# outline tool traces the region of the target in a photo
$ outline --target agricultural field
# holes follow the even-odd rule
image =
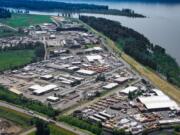
[[[38,15],[22,14],[13,14],[11,18],[5,19],[0,19],[0,23],[16,28],[21,27],[27,27],[27,26],[40,24],[46,22],[46,23],[51,22],[51,20],[50,16],[42,15]]]
[[[33,60],[34,57],[35,59],[35,54],[33,50],[12,50],[14,51],[9,51],[1,52],[0,55],[0,71],[2,71],[10,69],[16,68],[29,63]]]
[[[14,110],[8,109],[10,108],[0,107],[0,117],[4,117],[3,118],[13,122],[19,125],[24,128],[26,128],[30,127],[30,122],[32,118],[32,117],[29,116],[22,113],[18,112]]]

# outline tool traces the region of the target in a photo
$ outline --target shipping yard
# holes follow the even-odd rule
[[[38,41],[44,43],[45,51],[44,61],[35,62],[27,65],[20,69],[7,71],[0,75],[0,83],[11,91],[19,95],[22,95],[33,100],[37,100],[47,105],[51,104],[54,109],[64,110],[74,106],[81,102],[89,102],[87,101],[99,98],[97,101],[87,106],[74,111],[73,115],[79,118],[87,120],[93,123],[101,123],[105,132],[111,132],[113,128],[123,129],[134,134],[138,134],[147,129],[154,129],[171,124],[176,124],[180,123],[180,109],[179,105],[164,93],[153,85],[146,79],[142,77],[132,68],[120,58],[113,53],[109,51],[103,40],[103,38],[83,28],[82,25],[72,21],[71,23],[60,17],[55,17],[55,23],[46,23],[35,26],[30,26],[24,29],[28,36],[19,37],[1,38],[0,43],[3,47],[15,46],[19,43],[34,43]],[[114,90],[114,93],[107,97],[101,98],[102,95],[111,91]],[[64,28],[59,31],[56,29],[59,24]]]

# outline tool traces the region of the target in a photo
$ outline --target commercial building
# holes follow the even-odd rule
[[[57,85],[51,84],[45,86],[35,85],[34,85],[30,87],[29,86],[29,90],[33,91],[33,94],[36,95],[41,95],[49,92],[52,91],[57,88]]]
[[[120,84],[127,82],[129,78],[127,77],[119,77],[114,80],[114,81]]]
[[[50,96],[46,99],[51,102],[56,102],[60,100],[59,97],[51,96]]]
[[[120,93],[127,94],[130,92],[133,92],[138,90],[138,88],[133,86],[130,86],[126,88],[121,91],[120,92]]]
[[[44,75],[40,77],[41,79],[45,80],[49,80],[53,79],[53,75]]]
[[[103,63],[104,62],[102,56],[100,55],[87,55],[86,57],[89,62],[92,62],[97,61],[101,63]]]
[[[93,75],[97,73],[91,70],[90,70],[81,69],[76,72],[83,75]]]
[[[139,97],[138,99],[150,112],[150,110],[152,111],[165,110],[173,108],[178,108],[178,106],[175,101],[171,100],[168,96],[164,95],[160,95],[162,96],[155,96],[143,97]]]
[[[110,83],[102,87],[105,89],[109,90],[114,88],[118,86],[118,83]]]

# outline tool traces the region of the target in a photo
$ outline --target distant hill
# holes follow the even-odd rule
[[[85,1],[106,1],[113,2],[111,1],[122,2],[140,2],[153,3],[180,3],[180,0],[84,0]],[[84,1],[82,0],[80,0],[82,1]],[[57,0],[57,1],[58,1],[59,0]]]
[[[137,2],[135,1],[140,2],[163,2],[167,3],[180,2],[180,0],[122,0],[125,1],[133,1]],[[117,1],[123,1],[121,0],[114,0]]]

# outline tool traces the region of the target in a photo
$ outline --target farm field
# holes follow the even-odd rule
[[[14,51],[9,51],[1,52],[0,55],[0,71],[4,71],[5,70],[16,68],[23,65],[30,63],[33,59],[34,57],[35,59],[35,54],[33,50],[12,50]]]
[[[35,25],[47,22],[51,22],[51,20],[50,16],[42,15],[38,15],[22,14],[13,14],[11,18],[5,19],[0,19],[0,23],[16,28],[21,27],[26,27],[31,25]]]
[[[19,125],[20,125],[20,126],[25,128],[30,127],[30,122],[32,118],[32,117],[29,116],[22,113],[18,112],[14,110],[12,110],[8,108],[2,107],[0,105],[0,117],[2,117]]]

